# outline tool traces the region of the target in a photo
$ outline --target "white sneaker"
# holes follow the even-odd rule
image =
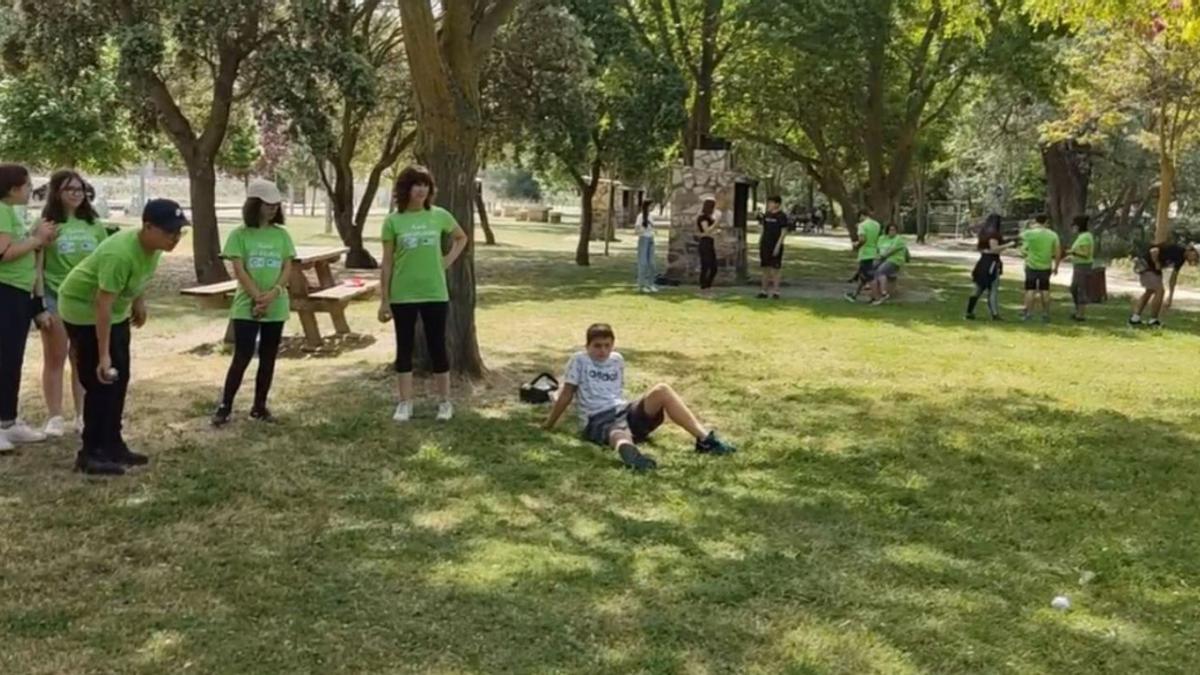
[[[84,429],[84,419],[82,414],[77,414],[74,421],[74,426],[77,434],[82,436]]]
[[[46,434],[32,429],[23,421],[17,420],[12,426],[3,430],[3,433],[11,443],[32,443],[41,442],[46,440]]]
[[[63,436],[65,431],[65,422],[63,416],[54,416],[48,420],[42,432],[48,437],[59,438]]]
[[[649,291],[652,293],[656,293],[660,292],[660,288],[654,285],[653,285],[649,287]]]
[[[412,406],[411,402],[401,402],[397,404],[392,420],[398,423],[402,423],[410,421],[412,416]]]
[[[452,419],[454,412],[453,404],[449,401],[444,401],[439,404],[436,419],[439,421],[448,421]]]
[[[0,434],[0,453],[10,453],[15,451],[15,447],[7,438],[1,431]]]

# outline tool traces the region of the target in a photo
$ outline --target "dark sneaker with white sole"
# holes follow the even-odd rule
[[[695,446],[695,451],[702,454],[723,455],[728,455],[736,452],[736,447],[722,440],[711,430],[708,435],[703,439],[697,440]]]
[[[642,454],[634,444],[630,443],[625,443],[618,448],[618,453],[623,464],[628,468],[639,472],[657,469],[657,463],[653,458]]]

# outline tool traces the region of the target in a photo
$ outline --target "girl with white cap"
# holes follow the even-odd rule
[[[249,184],[243,211],[243,225],[231,233],[222,252],[223,257],[232,262],[238,286],[231,309],[235,346],[234,356],[226,378],[221,402],[212,419],[213,426],[222,426],[230,420],[234,401],[247,367],[257,351],[259,360],[253,404],[249,415],[252,419],[267,422],[274,420],[267,407],[267,399],[272,382],[283,329],[290,312],[290,304],[287,287],[292,262],[297,253],[289,233],[283,227],[282,196],[274,183],[264,180],[255,180]]]

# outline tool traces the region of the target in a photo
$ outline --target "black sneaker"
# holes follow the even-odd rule
[[[1150,328],[1159,329],[1163,327],[1162,322],[1158,319],[1151,319],[1144,324]]]
[[[100,457],[94,453],[90,453],[80,450],[77,454],[76,460],[74,466],[74,470],[89,475],[123,475],[125,471],[124,467],[108,460]]]
[[[1000,315],[996,314],[991,316],[991,320],[999,322],[999,321],[1003,321],[1003,319]]]
[[[275,422],[275,419],[267,408],[263,407],[264,408],[256,408],[251,410],[250,414],[250,418],[260,422],[269,423]]]
[[[711,431],[704,439],[697,440],[695,446],[695,451],[702,454],[723,455],[732,454],[737,451],[735,447],[723,441],[716,436],[715,432]]]
[[[651,457],[641,454],[635,445],[629,443],[621,445],[618,449],[618,453],[622,462],[626,467],[638,472],[656,469],[657,465],[656,461]]]
[[[229,423],[231,414],[231,410],[229,406],[220,405],[213,415],[211,419],[212,426],[217,427],[221,427]]]
[[[756,297],[759,299],[767,299],[769,295],[765,292],[759,292]]]
[[[1086,322],[1086,317],[1079,316],[1073,313],[1071,317],[1073,321],[1078,322]]]
[[[977,318],[976,317],[973,313],[965,313],[963,318],[965,319],[963,320],[973,321]]]
[[[111,462],[119,465],[128,466],[143,466],[149,463],[149,458],[145,455],[133,451],[122,441],[118,446],[109,450],[107,459]]]
[[[1128,321],[1128,325],[1131,327],[1140,327],[1144,325],[1140,318],[1136,318],[1131,317]]]
[[[857,295],[849,292],[848,292],[843,295],[843,297],[846,301],[852,303],[857,303]]]
[[[779,300],[781,299],[781,295],[777,293],[775,293],[770,297],[774,300]]]

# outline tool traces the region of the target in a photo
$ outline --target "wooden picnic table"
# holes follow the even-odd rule
[[[298,315],[305,336],[306,348],[317,349],[323,344],[316,314],[321,313],[329,314],[337,334],[349,334],[351,330],[345,316],[345,309],[352,300],[370,295],[379,287],[378,279],[365,280],[357,277],[339,284],[332,267],[349,251],[346,247],[325,247],[299,246],[296,250],[287,284],[292,311]],[[206,306],[227,308],[231,305],[238,284],[236,280],[183,289],[182,294],[197,297]]]

